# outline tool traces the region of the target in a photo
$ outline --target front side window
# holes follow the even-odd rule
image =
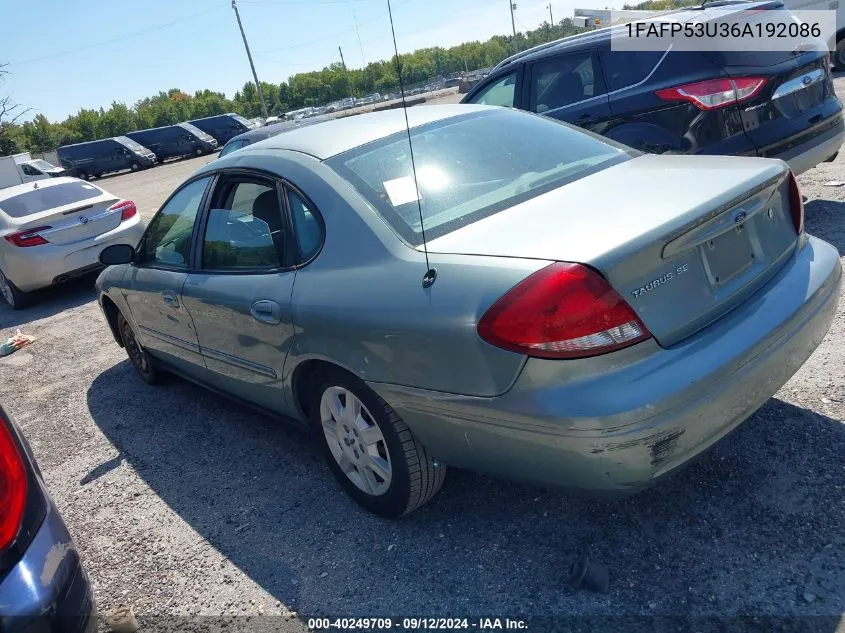
[[[533,111],[541,113],[577,103],[604,93],[600,87],[600,83],[596,80],[595,57],[592,52],[587,52],[560,57],[537,63],[532,70],[531,88]]]
[[[515,71],[500,78],[486,88],[482,90],[469,101],[475,104],[497,106],[514,107],[515,103],[515,91],[517,80],[517,73]]]
[[[401,132],[330,158],[325,163],[356,188],[401,237],[413,245],[422,244],[420,210],[423,216],[426,238],[432,239],[632,157],[630,149],[548,118],[508,109],[496,109],[462,115],[411,129],[416,173],[416,184],[411,164],[407,132]]]
[[[179,269],[187,269],[189,265],[191,242],[196,218],[209,178],[205,177],[187,184],[170,199],[151,221],[142,244],[140,264],[157,265]]]
[[[284,233],[281,210],[275,185],[271,183],[226,179],[218,187],[213,200],[203,241],[203,269],[224,271],[277,269],[282,265],[284,248]]]

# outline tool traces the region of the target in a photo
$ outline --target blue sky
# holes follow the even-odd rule
[[[108,107],[113,99],[131,105],[138,99],[174,87],[190,92],[207,87],[231,95],[251,76],[230,0],[43,0],[36,5],[26,0],[3,0],[4,24],[0,62],[8,62],[9,75],[0,90],[36,112],[58,121],[82,108]],[[239,0],[238,4],[260,80],[277,83],[296,73],[322,68],[338,59],[337,47],[341,45],[348,67],[361,67],[363,62],[389,58],[393,51],[385,0]],[[392,0],[399,49],[402,53],[426,46],[448,46],[511,31],[508,0]],[[548,17],[547,0],[517,0],[517,30],[533,29]],[[551,0],[555,20],[573,16],[574,8],[599,8],[607,4],[596,0]]]

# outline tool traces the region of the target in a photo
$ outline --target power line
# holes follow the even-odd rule
[[[228,6],[228,3],[205,9],[172,21],[132,33],[123,34],[119,37],[104,41],[69,50],[36,58],[15,62],[9,62],[8,66],[17,66],[44,61],[89,50],[95,48],[124,41],[128,39],[166,28],[179,23],[193,19],[197,17]]]
[[[344,30],[306,42],[281,48],[263,50],[262,53],[269,53],[293,50],[336,38],[337,37],[356,30],[354,26]],[[386,11],[369,19],[358,22],[358,27],[374,22],[388,15]],[[396,4],[397,7],[407,4],[412,0],[405,0]]]

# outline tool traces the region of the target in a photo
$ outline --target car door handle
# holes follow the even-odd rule
[[[277,324],[281,323],[281,307],[277,302],[269,300],[260,300],[255,302],[251,305],[250,312],[255,319],[261,322],[271,324]]]
[[[162,292],[161,298],[163,303],[169,307],[178,308],[180,304],[175,292],[167,290]]]

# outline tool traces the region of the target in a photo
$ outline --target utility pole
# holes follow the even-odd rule
[[[232,7],[235,12],[239,28],[242,36],[249,62],[251,68],[260,102],[263,116],[265,119],[269,116],[263,94],[260,82],[259,82],[251,54],[242,24],[236,4],[236,0],[232,0]]]
[[[342,66],[344,73],[345,78],[346,76],[347,82],[347,88],[349,92],[349,96],[354,100],[354,96],[352,93],[352,89],[348,71],[345,63],[341,46],[338,46]]]
[[[552,8],[552,6],[550,2],[547,6],[549,10],[550,18],[550,22],[551,26],[554,26],[555,24],[553,19]]]
[[[512,2],[512,0],[509,0],[509,2],[511,17],[513,33],[514,43],[515,52],[519,52],[517,37],[515,26],[514,10],[516,7],[516,3]]]

